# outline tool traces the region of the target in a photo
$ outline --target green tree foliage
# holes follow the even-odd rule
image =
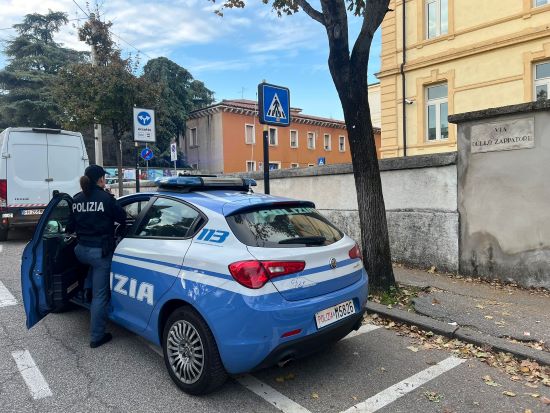
[[[144,68],[142,79],[157,87],[159,97],[155,105],[157,122],[156,136],[157,140],[155,148],[158,152],[157,164],[162,166],[163,161],[168,167],[170,164],[170,143],[175,139],[185,133],[185,124],[188,112],[213,103],[213,93],[202,82],[193,79],[192,75],[184,68],[165,57],[160,57],[148,61]]]
[[[265,4],[270,4],[279,16],[293,14],[301,10],[325,28],[329,46],[328,66],[342,105],[347,128],[355,181],[362,238],[362,249],[371,287],[378,290],[388,290],[395,282],[391,260],[385,208],[368,99],[368,74],[369,55],[375,31],[379,28],[388,10],[389,0],[318,0],[320,8],[306,0],[261,0]],[[362,21],[361,30],[350,51],[348,30],[348,11]],[[245,0],[222,0],[218,14],[222,15],[223,8],[245,8]]]
[[[11,126],[35,126],[58,127],[60,122],[55,118],[60,109],[52,97],[52,84],[57,74],[63,66],[72,63],[84,62],[87,58],[87,54],[66,48],[55,42],[53,38],[60,28],[68,22],[66,13],[54,12],[50,10],[47,14],[43,15],[36,13],[26,15],[22,23],[13,26],[19,34],[13,39],[8,41],[4,52],[8,59],[9,63],[4,70],[0,71],[0,101],[0,128]]]

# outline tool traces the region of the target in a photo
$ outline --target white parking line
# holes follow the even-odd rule
[[[240,384],[260,397],[278,409],[285,413],[312,413],[302,406],[288,398],[271,387],[251,375],[246,375],[236,378],[236,379]]]
[[[31,394],[34,399],[39,399],[52,396],[52,393],[46,381],[34,361],[28,350],[19,350],[11,353],[23,378]]]
[[[5,307],[14,305],[18,304],[15,298],[9,291],[1,281],[0,282],[0,307]]]
[[[379,329],[381,326],[369,324],[363,324],[358,330],[350,332],[350,333],[342,339],[347,339],[351,338]]]
[[[390,387],[371,397],[365,401],[358,404],[348,409],[342,413],[373,413],[393,402],[399,398],[416,389],[431,380],[461,364],[467,360],[451,356],[435,365],[428,368]]]
[[[0,244],[0,253],[2,253],[3,249],[3,245]]]

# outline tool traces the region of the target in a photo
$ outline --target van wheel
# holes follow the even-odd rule
[[[221,360],[215,340],[209,328],[199,314],[189,307],[181,307],[172,313],[165,324],[163,334],[163,346],[164,360],[169,374],[172,379],[184,392],[195,395],[207,394],[221,386],[227,380],[227,374]]]
[[[3,228],[0,227],[0,241],[7,241],[8,235],[8,229],[7,227]]]

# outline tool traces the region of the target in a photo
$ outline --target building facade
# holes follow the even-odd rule
[[[263,134],[264,126],[259,123],[257,103],[249,100],[224,100],[218,103],[191,113],[186,125],[186,137],[183,146],[186,150],[187,160],[191,166],[204,172],[217,173],[249,172],[263,170]],[[291,108],[291,123],[289,127],[268,127],[270,165],[270,169],[282,169],[315,166],[322,164],[338,164],[351,162],[345,122],[302,114],[300,109]],[[379,146],[380,132],[377,128],[375,137]]]
[[[457,149],[456,126],[448,124],[447,115],[527,102],[547,98],[550,86],[550,0],[392,0],[382,27],[381,71],[378,75],[381,87],[382,138],[380,152],[381,158],[452,151]]]

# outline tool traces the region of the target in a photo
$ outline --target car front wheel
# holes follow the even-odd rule
[[[215,340],[209,328],[199,314],[189,307],[181,307],[173,312],[166,322],[163,333],[163,350],[165,363],[171,378],[186,393],[197,395],[210,393],[223,384],[226,380],[227,374],[221,360]]]

